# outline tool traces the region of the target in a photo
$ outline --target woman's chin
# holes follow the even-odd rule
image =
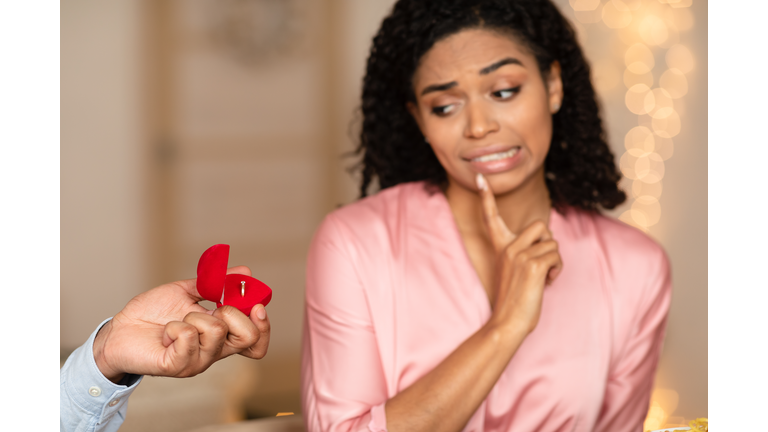
[[[540,187],[546,187],[542,170],[541,175],[537,172],[526,172],[521,169],[516,169],[511,171],[490,175],[486,175],[485,177],[494,195],[504,195],[530,189],[536,189],[536,185],[540,183]]]

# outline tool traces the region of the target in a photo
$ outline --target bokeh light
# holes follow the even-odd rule
[[[623,76],[623,81],[625,85],[628,89],[637,84],[645,84],[648,88],[652,86],[654,81],[652,72],[647,72],[643,74],[636,74],[629,70],[630,69],[625,69]]]
[[[642,8],[642,0],[623,0],[623,4],[631,11],[636,11]],[[617,0],[611,0],[612,2]]]
[[[651,405],[648,414],[644,423],[643,430],[647,431],[652,430],[657,430],[661,429],[668,415],[657,403],[651,403]]]
[[[680,43],[680,34],[679,30],[674,22],[662,18],[664,23],[667,28],[667,36],[666,40],[658,45],[661,48],[667,49],[676,44]]]
[[[608,59],[595,62],[592,66],[592,80],[594,85],[599,93],[603,93],[613,89],[618,85],[621,80],[621,72],[614,63],[614,62]]]
[[[672,114],[673,108],[673,103],[672,98],[666,90],[662,88],[656,88],[647,93],[644,100],[644,105],[646,112],[654,118],[665,118]]]
[[[644,153],[647,152],[653,152],[655,149],[655,141],[653,132],[645,126],[637,126],[630,130],[625,136],[625,148],[628,150],[638,150]]]
[[[638,84],[631,87],[627,92],[625,96],[625,103],[627,107],[632,113],[640,115],[645,114],[649,111],[646,108],[646,97],[650,92],[650,88],[644,84]]]
[[[646,183],[641,180],[634,180],[632,183],[632,196],[635,197],[642,196],[644,195],[653,197],[657,199],[661,198],[662,188],[662,183],[661,181],[653,183]]]
[[[679,115],[673,109],[669,114],[669,115],[663,118],[652,118],[652,128],[656,134],[663,137],[670,138],[677,136],[680,132],[681,128],[681,121]]]
[[[605,4],[602,10],[602,20],[608,27],[616,29],[626,27],[632,22],[633,16],[628,6],[621,0],[612,0]]]
[[[637,223],[645,227],[649,227],[655,225],[659,221],[661,214],[661,208],[658,199],[651,196],[642,195],[644,196],[636,197],[631,207],[633,220]]]
[[[640,22],[638,30],[643,41],[648,45],[655,46],[664,43],[668,37],[668,32],[667,25],[658,17],[654,15],[647,16]]]
[[[664,428],[669,428],[677,426],[687,426],[687,424],[671,424],[670,421],[675,420],[680,423],[684,423],[682,418],[672,418],[668,416],[678,408],[679,396],[676,391],[669,389],[663,389],[657,388],[652,392],[650,408],[648,415],[643,426],[643,430],[656,430]]]
[[[655,146],[654,151],[661,156],[662,160],[667,160],[672,157],[674,150],[674,145],[673,140],[669,137],[665,137],[658,134],[654,134],[654,138]]]
[[[596,1],[570,0],[577,21],[575,25],[583,31],[586,24],[601,22],[619,37],[614,41],[623,43],[625,48],[616,54],[623,55],[625,70],[621,73],[612,59],[602,59],[593,63],[593,81],[597,92],[605,93],[614,88],[620,79],[626,88],[625,105],[631,113],[638,115],[638,125],[627,132],[624,138],[625,151],[619,159],[619,167],[624,177],[630,180],[632,201],[629,209],[620,215],[619,219],[644,231],[659,222],[661,215],[662,180],[665,174],[665,163],[674,153],[673,138],[681,132],[681,117],[685,112],[684,98],[689,88],[687,73],[694,69],[694,59],[689,49],[680,43],[681,33],[690,29],[695,21],[688,7],[692,4],[691,0],[603,0],[601,9]],[[675,408],[656,402],[650,409],[646,426],[653,425],[650,429],[659,429]],[[654,72],[657,57],[664,57],[667,68]]]
[[[615,34],[619,37],[619,39],[625,46],[629,46],[639,41],[637,36],[638,18],[640,14],[633,12],[633,19],[632,23],[628,26],[614,30]]]
[[[645,45],[641,43],[636,43],[627,49],[625,56],[625,64],[632,73],[639,74],[644,74],[650,72],[655,65],[655,61],[654,56],[650,49]]]
[[[685,117],[686,113],[686,100],[683,98],[679,98],[674,100],[674,109],[681,118]]]
[[[638,116],[638,126],[631,128],[624,136],[625,151],[619,159],[619,168],[623,176],[630,181],[630,207],[619,216],[619,220],[646,232],[660,221],[662,213],[660,201],[663,190],[662,183],[666,168],[665,164],[674,154],[674,139],[682,130],[681,116],[685,114],[685,97],[690,89],[687,74],[695,68],[694,58],[690,50],[681,43],[681,33],[690,30],[694,24],[694,17],[689,8],[693,0],[607,0],[601,9],[601,20],[597,19],[593,10],[586,11],[586,3],[578,5],[582,10],[574,12],[579,25],[602,21],[626,47],[623,53],[625,69],[621,78],[626,89],[625,104],[628,110]],[[685,425],[682,417],[670,417],[677,407],[678,395],[674,390],[656,388],[642,430],[652,430]],[[597,91],[604,92],[614,87],[614,63],[605,59],[595,62],[593,75]],[[657,58],[665,58],[667,68],[654,72]],[[579,0],[570,0],[572,7]]]
[[[575,11],[574,14],[578,21],[584,24],[591,24],[600,22],[602,19],[602,9],[594,9],[596,10],[580,11]]]
[[[678,8],[673,9],[668,9],[662,13],[665,19],[674,23],[678,30],[678,31],[682,32],[690,30],[693,26],[694,22],[694,18],[692,12],[687,8],[682,9]]]
[[[691,6],[692,4],[692,0],[668,0],[668,3],[674,8],[686,8]]]
[[[659,86],[668,92],[671,98],[677,99],[681,98],[687,94],[688,90],[688,83],[684,73],[678,69],[672,68],[663,73],[659,80]]]
[[[644,151],[637,149],[631,149],[624,153],[621,157],[619,161],[619,167],[623,175],[629,179],[634,180],[639,180],[639,178],[636,171],[636,167],[638,159],[648,153]]]
[[[679,44],[670,47],[666,54],[665,58],[667,66],[671,69],[676,69],[684,74],[689,72],[693,69],[695,64],[694,61],[693,56],[688,48]]]
[[[574,11],[591,11],[596,9],[600,4],[602,0],[569,0],[569,2]]]
[[[649,184],[652,184],[661,181],[664,175],[665,170],[664,163],[660,155],[654,152],[646,153],[636,159],[634,170],[637,179]]]

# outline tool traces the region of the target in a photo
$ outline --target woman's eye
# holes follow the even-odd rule
[[[492,93],[494,97],[505,100],[505,99],[509,99],[511,97],[520,90],[520,86],[518,86],[519,87],[505,89],[496,91]]]
[[[456,105],[453,104],[449,105],[440,106],[432,108],[432,112],[437,115],[440,116],[445,116],[449,114],[454,111]]]

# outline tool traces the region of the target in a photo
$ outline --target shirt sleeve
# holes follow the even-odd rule
[[[611,367],[600,415],[594,432],[619,432],[623,431],[642,432],[644,420],[647,414],[656,370],[661,353],[671,299],[671,279],[669,263],[665,253],[659,248],[657,257],[648,272],[649,278],[639,302],[635,305],[626,305],[627,310],[636,307],[634,323],[618,358]]]
[[[325,220],[314,237],[308,256],[306,280],[306,298],[302,358],[302,404],[307,430],[328,432],[349,431],[386,432],[386,418],[384,408],[387,398],[386,381],[368,301],[359,275],[367,270],[360,267],[348,235],[330,215]]]
[[[98,332],[111,318],[100,324],[85,343],[71,354],[60,371],[60,432],[110,432],[117,431],[124,421],[127,410],[127,400],[144,376],[127,374],[121,384],[116,384],[107,379],[98,369],[93,354],[93,343]]]

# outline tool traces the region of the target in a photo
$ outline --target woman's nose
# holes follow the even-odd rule
[[[486,107],[483,101],[468,102],[466,111],[467,115],[467,124],[465,130],[465,137],[469,138],[480,139],[491,133],[499,130],[499,124],[496,120],[492,111],[489,107]]]
[[[463,135],[468,138],[480,139],[491,133],[499,130],[499,123],[496,119],[492,110],[483,103],[485,101],[472,101],[467,106],[467,125]]]

